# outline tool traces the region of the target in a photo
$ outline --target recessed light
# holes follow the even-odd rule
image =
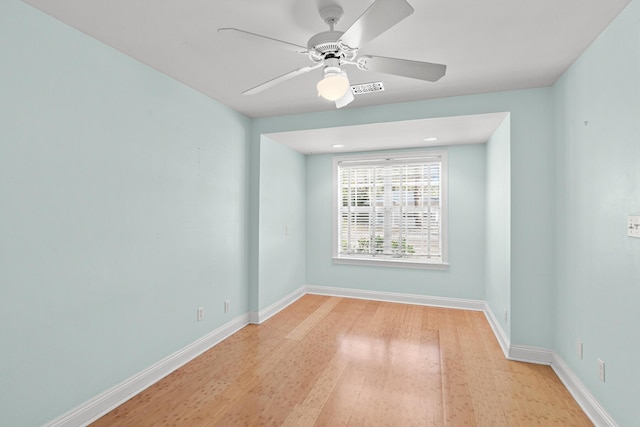
[[[424,141],[427,142],[434,142],[438,140],[438,138],[436,137],[428,137],[424,138]]]
[[[334,144],[333,143],[332,148],[342,148],[345,146],[342,144]]]

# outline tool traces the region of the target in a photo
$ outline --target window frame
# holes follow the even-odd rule
[[[357,265],[438,270],[445,270],[449,269],[448,248],[448,154],[446,150],[438,149],[436,150],[425,150],[402,152],[390,152],[369,154],[342,155],[333,157],[333,178],[332,229],[333,239],[332,259],[334,264]],[[364,257],[360,258],[351,256],[347,257],[341,257],[338,251],[340,239],[338,222],[341,217],[339,211],[341,204],[341,185],[338,174],[340,161],[365,161],[402,158],[407,159],[423,157],[436,157],[440,158],[441,165],[440,174],[440,191],[441,195],[440,206],[441,262],[417,261],[402,259],[377,259],[373,257]]]

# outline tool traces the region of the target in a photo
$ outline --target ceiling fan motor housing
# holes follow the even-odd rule
[[[322,57],[329,53],[334,53],[337,57],[342,49],[338,42],[340,38],[344,33],[340,31],[326,31],[315,35],[309,39],[307,46],[310,52],[312,51]]]
[[[314,62],[318,62],[324,59],[333,57],[350,61],[354,59],[357,53],[356,49],[351,50],[345,49],[345,46],[341,43],[339,41],[344,32],[340,31],[326,31],[315,35],[309,39],[307,46],[309,52],[309,56]]]

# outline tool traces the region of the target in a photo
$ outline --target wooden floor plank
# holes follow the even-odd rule
[[[296,405],[288,416],[283,424],[284,427],[310,427],[314,425],[321,410],[307,405],[302,405],[298,404],[300,405]]]
[[[308,332],[317,326],[334,308],[343,299],[339,298],[331,297],[303,321],[297,325],[295,329],[288,334],[285,338],[299,340],[304,338]]]
[[[482,312],[469,311],[314,295],[306,295],[261,325],[249,325],[92,424],[96,427],[109,426],[300,426],[587,426],[592,425],[550,367],[509,361],[505,359]]]

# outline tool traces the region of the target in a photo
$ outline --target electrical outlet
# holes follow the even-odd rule
[[[224,312],[227,313],[230,311],[230,300],[225,300],[224,305]]]
[[[605,382],[605,363],[603,360],[599,359],[598,360],[598,375],[601,381],[604,382]]]
[[[627,227],[627,234],[629,237],[633,237],[640,238],[640,215],[630,215],[628,216]]]
[[[581,341],[577,341],[576,350],[576,354],[579,359],[583,359],[583,342]]]
[[[504,322],[507,323],[508,323],[508,309],[504,309]]]
[[[204,318],[204,307],[199,307],[197,310],[197,321],[202,321]]]

